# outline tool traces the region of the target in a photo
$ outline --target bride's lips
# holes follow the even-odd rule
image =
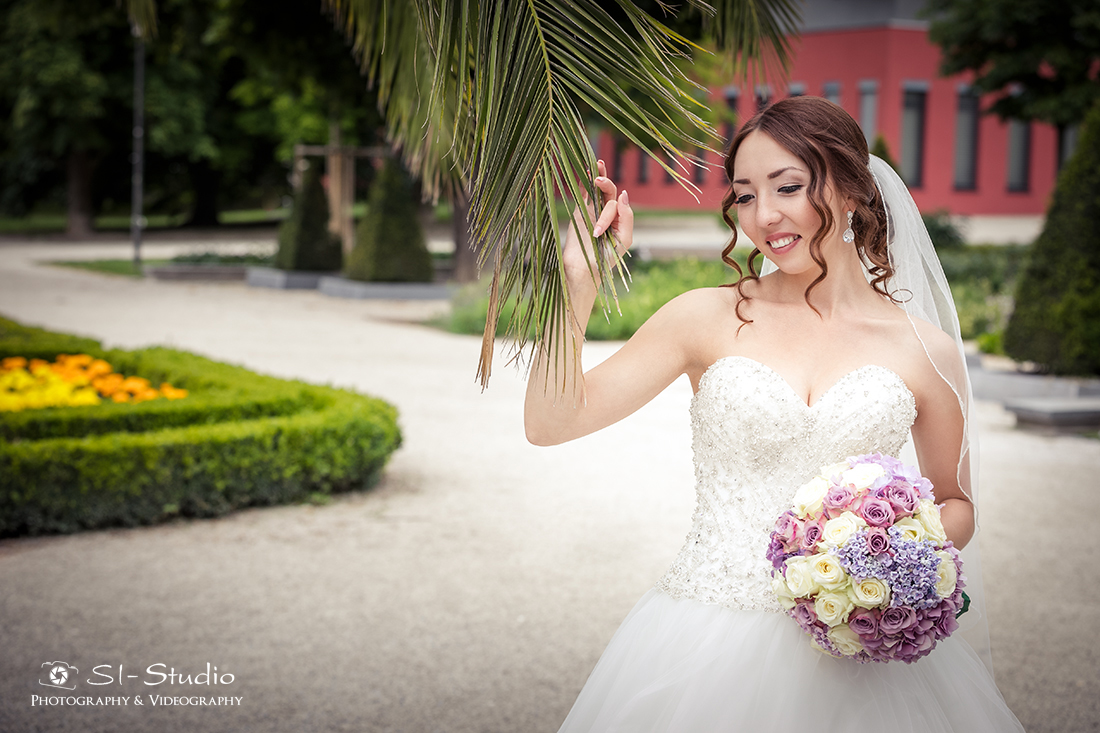
[[[802,239],[800,235],[781,233],[767,238],[766,243],[773,252],[783,252],[790,248]]]

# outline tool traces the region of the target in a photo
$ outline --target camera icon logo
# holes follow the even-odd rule
[[[40,685],[62,689],[71,690],[75,689],[77,678],[78,669],[63,661],[43,662],[41,667],[46,669],[39,680]]]

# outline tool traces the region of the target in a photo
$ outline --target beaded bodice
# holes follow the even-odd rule
[[[690,407],[696,480],[697,503],[690,532],[674,564],[656,586],[670,595],[738,609],[781,610],[770,589],[771,564],[764,557],[776,517],[791,506],[796,489],[817,474],[820,468],[854,455],[877,452],[896,456],[904,444],[916,415],[915,399],[900,377],[887,368],[871,364],[849,372],[808,407],[778,373],[749,358],[734,356],[717,360],[703,375]]]

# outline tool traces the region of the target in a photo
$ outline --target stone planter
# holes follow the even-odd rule
[[[322,277],[334,275],[333,273],[288,271],[267,267],[247,267],[247,282],[249,286],[279,289],[317,289],[319,282]]]
[[[364,299],[409,300],[445,300],[450,298],[456,287],[443,283],[366,283],[335,276],[321,276],[318,286],[320,292],[334,297]]]
[[[144,276],[158,280],[173,281],[245,281],[247,268],[240,265],[192,264],[166,264],[160,265],[143,267]]]

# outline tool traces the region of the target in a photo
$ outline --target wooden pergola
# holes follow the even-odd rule
[[[330,213],[329,231],[339,236],[345,257],[349,254],[354,245],[354,224],[352,211],[355,189],[355,158],[379,159],[391,156],[393,152],[384,147],[361,147],[337,145],[315,145],[297,144],[294,148],[294,158],[292,174],[292,183],[296,191],[300,185],[303,159],[310,156],[322,156],[326,158],[327,192]]]

